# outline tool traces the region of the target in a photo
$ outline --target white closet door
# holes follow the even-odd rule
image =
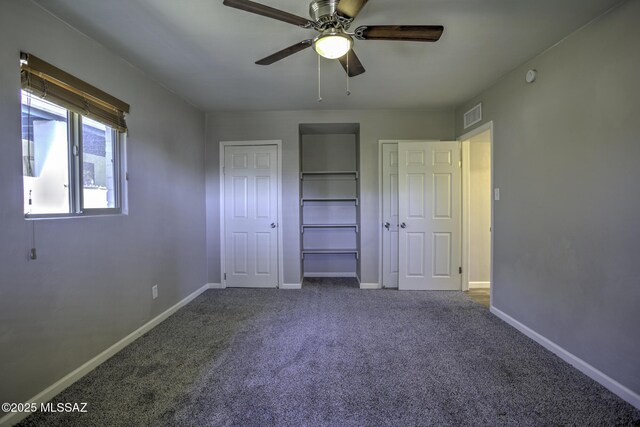
[[[224,192],[225,202],[225,270],[227,287],[277,287],[278,281],[277,196],[277,167],[277,147],[270,145],[262,146],[229,146],[225,148]]]
[[[458,142],[403,142],[398,145],[399,215],[399,290],[461,290],[461,277],[459,273],[460,259],[460,210],[461,172],[459,164],[460,154]]]
[[[382,194],[383,202],[383,221],[382,228],[383,252],[383,287],[388,288],[398,288],[398,263],[399,259],[398,250],[398,231],[399,227],[398,218],[398,210],[399,206],[398,197],[398,143],[384,143],[382,149],[382,178],[383,190]]]

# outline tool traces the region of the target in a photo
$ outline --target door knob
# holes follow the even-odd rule
[[[407,227],[406,223],[402,222],[404,223],[401,223],[400,227],[404,229]]]
[[[276,223],[271,223],[270,226],[272,229],[276,228],[277,224],[276,226]]]
[[[390,225],[392,225],[388,222],[386,222],[385,221],[384,226],[388,231],[390,229]]]

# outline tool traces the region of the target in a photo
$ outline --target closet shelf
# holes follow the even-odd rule
[[[304,233],[304,229],[307,228],[325,229],[344,228],[355,228],[356,233],[357,233],[359,228],[357,224],[303,224],[301,227],[301,232]]]
[[[302,260],[306,254],[323,254],[327,255],[338,254],[354,254],[357,260],[359,257],[359,251],[355,249],[303,249],[301,253]]]
[[[357,180],[359,176],[359,171],[304,171],[300,173],[300,179],[304,179],[305,174],[306,175],[308,176],[313,175],[354,175]]]
[[[303,207],[305,202],[326,202],[333,201],[350,202],[355,202],[356,207],[358,204],[358,198],[334,198],[328,197],[330,198],[304,198],[300,199],[301,207],[302,205]]]

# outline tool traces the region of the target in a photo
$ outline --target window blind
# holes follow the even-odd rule
[[[129,105],[122,101],[44,61],[31,54],[21,52],[21,83],[23,90],[42,98],[47,99],[67,109],[102,123],[121,132],[126,132],[127,128],[124,114],[129,112]]]

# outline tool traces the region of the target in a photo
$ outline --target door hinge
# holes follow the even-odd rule
[[[462,274],[462,268],[460,265],[459,270],[459,274]]]
[[[459,167],[462,168],[462,160],[459,160]]]
[[[225,272],[223,275],[225,282],[227,279],[227,275]]]

